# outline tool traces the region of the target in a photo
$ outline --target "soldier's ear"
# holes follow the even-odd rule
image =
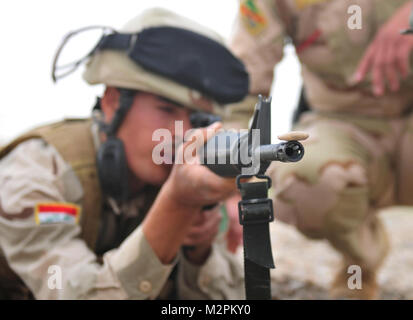
[[[105,90],[104,94],[101,101],[101,107],[103,112],[105,116],[105,119],[107,123],[111,122],[115,113],[119,106],[119,101],[120,93],[118,89],[113,87],[107,87]]]

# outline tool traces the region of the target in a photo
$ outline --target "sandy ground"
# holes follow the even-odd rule
[[[277,221],[271,224],[272,240],[276,269],[271,271],[272,283],[272,294],[274,299],[328,299],[328,287],[340,265],[340,257],[329,245],[326,241],[320,241],[308,240],[292,227]],[[398,207],[382,211],[380,215],[389,233],[392,249],[378,276],[378,280],[381,287],[380,299],[413,299],[413,208]]]

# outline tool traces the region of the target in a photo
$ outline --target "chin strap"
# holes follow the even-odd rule
[[[109,136],[115,136],[119,128],[132,106],[134,97],[136,93],[136,91],[128,89],[118,89],[120,93],[119,106],[111,122],[108,126],[106,130],[106,134]]]
[[[134,97],[137,92],[136,90],[124,89],[117,89],[120,93],[119,103],[119,107],[115,113],[112,122],[108,124],[104,122],[103,123],[103,119],[97,119],[99,122],[99,126],[100,130],[104,132],[108,136],[116,136],[116,134],[125,117],[132,106]],[[94,112],[96,110],[102,112],[101,103],[101,98],[98,97],[94,107],[93,108]]]

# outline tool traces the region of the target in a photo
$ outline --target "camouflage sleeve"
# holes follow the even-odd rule
[[[226,248],[226,243],[221,236],[213,245],[211,253],[206,262],[201,266],[194,265],[187,260],[181,251],[180,256],[177,282],[178,292],[179,299],[189,299],[236,300],[245,299],[244,278],[241,260],[238,256],[229,252]]]
[[[239,12],[237,16],[233,33],[229,45],[231,49],[246,65],[247,69],[250,74],[250,93],[254,95],[261,94],[268,95],[270,91],[273,79],[273,72],[275,64],[281,60],[283,55],[284,37],[284,28],[276,14],[275,0],[240,0]]]
[[[81,229],[78,223],[79,213],[77,207],[83,192],[80,184],[69,165],[61,158],[56,149],[39,139],[32,139],[21,144],[0,161],[0,254],[4,255],[10,266],[31,290],[37,299],[149,299],[157,296],[167,279],[176,261],[169,265],[162,265],[144,237],[141,228],[137,228],[122,244],[119,248],[110,251],[104,255],[102,264],[98,262],[96,256],[79,236]]]

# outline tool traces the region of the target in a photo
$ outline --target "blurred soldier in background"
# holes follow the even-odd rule
[[[316,239],[326,239],[343,255],[343,264],[332,284],[330,293],[333,298],[376,298],[378,293],[376,280],[377,272],[389,249],[387,234],[375,212],[382,207],[397,204],[413,205],[411,192],[413,185],[413,117],[410,112],[413,105],[413,81],[410,56],[413,46],[413,37],[400,35],[400,31],[408,28],[409,15],[413,6],[411,0],[242,0],[234,36],[231,41],[231,48],[246,64],[251,77],[251,95],[268,94],[273,80],[274,65],[282,59],[284,42],[287,38],[294,44],[298,57],[301,61],[305,92],[311,110],[301,116],[296,128],[310,133],[310,139],[304,143],[306,154],[303,161],[285,166],[273,165],[271,173],[275,183],[275,211],[278,218],[295,226],[306,236]],[[348,269],[349,265],[359,265],[362,269],[362,290],[352,290],[348,289]]]
[[[190,116],[197,110],[212,114],[221,112],[224,105],[242,100],[248,93],[248,76],[243,64],[228,51],[218,35],[194,22],[162,9],[150,9],[131,21],[119,33],[108,27],[91,54],[71,65],[59,66],[59,49],[53,73],[54,80],[73,71],[84,61],[88,61],[84,77],[89,84],[106,84],[105,93],[94,109],[94,118],[87,120],[68,120],[36,129],[16,139],[0,151],[0,298],[74,299],[143,299],[166,298],[195,299],[240,299],[244,295],[242,266],[228,248],[234,250],[239,242],[238,237],[227,245],[224,230],[219,234],[221,216],[219,210],[204,211],[204,207],[224,200],[234,193],[235,182],[215,175],[200,164],[155,164],[151,154],[158,142],[151,137],[157,128],[169,129],[175,142],[183,137],[174,124],[181,120],[183,132],[191,128]],[[221,125],[217,123],[208,128],[196,130],[192,135],[204,143]],[[89,27],[70,34],[64,43],[79,32],[94,29]],[[185,151],[190,141],[180,145],[179,150]]]

